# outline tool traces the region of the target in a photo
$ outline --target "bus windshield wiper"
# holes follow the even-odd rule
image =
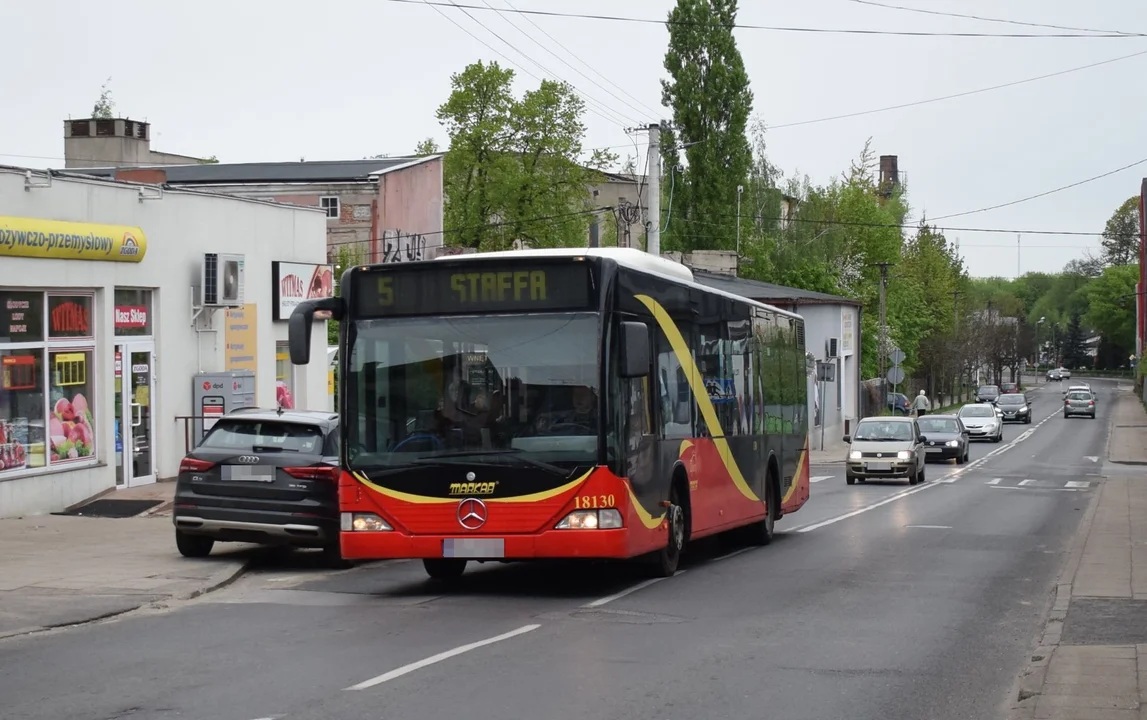
[[[458,458],[475,456],[479,457],[499,455],[497,456],[506,456],[521,463],[564,477],[569,476],[568,472],[557,466],[524,456],[520,450],[512,449],[497,449],[493,450],[454,451],[440,454],[427,455],[416,458],[411,462],[430,464],[444,460],[448,462],[454,461]]]

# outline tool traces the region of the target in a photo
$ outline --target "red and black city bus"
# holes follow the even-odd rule
[[[302,302],[290,317],[290,353],[294,364],[307,364],[317,311],[340,320],[338,411],[341,416],[341,551],[346,559],[419,558],[432,578],[458,577],[470,561],[543,558],[645,558],[656,575],[673,575],[686,542],[736,528],[761,545],[772,540],[775,520],[802,507],[809,497],[807,383],[802,317],[698,284],[685,266],[632,249],[559,249],[470,254],[420,262],[352,267],[343,274],[339,297]]]

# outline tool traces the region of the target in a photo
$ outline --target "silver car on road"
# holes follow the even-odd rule
[[[844,442],[850,443],[849,458],[846,467],[846,484],[851,485],[871,479],[907,479],[910,486],[925,481],[925,449],[920,429],[915,419],[908,417],[873,417],[863,419],[858,423],[853,434],[844,436]]]

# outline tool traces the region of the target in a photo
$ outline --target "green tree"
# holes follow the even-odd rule
[[[735,241],[737,188],[747,179],[753,157],[745,134],[753,103],[748,74],[733,34],[737,13],[737,0],[678,0],[668,16],[669,41],[663,64],[670,77],[662,80],[662,103],[673,110],[673,130],[662,137],[666,169],[682,165],[678,145],[685,150],[684,172],[675,179],[672,216],[684,222],[671,226],[664,241],[668,249],[691,251],[697,249],[731,249]]]
[[[1086,352],[1087,349],[1085,343],[1086,338],[1082,323],[1081,313],[1076,309],[1070,316],[1063,342],[1063,364],[1069,368],[1078,368],[1085,365],[1088,359]]]
[[[512,94],[513,71],[492,63],[476,62],[451,77],[452,92],[437,114],[451,141],[445,158],[444,183],[448,202],[445,209],[446,244],[487,250],[504,249],[519,241],[535,248],[583,245],[587,239],[589,188],[601,175],[581,162],[584,103],[567,84],[545,81],[518,99]],[[608,155],[595,154],[590,163],[608,162]]]
[[[1138,264],[1112,266],[1105,269],[1103,275],[1087,284],[1083,291],[1089,307],[1083,319],[1086,324],[1100,334],[1109,351],[1110,356],[1120,364],[1126,362],[1128,354],[1135,350],[1135,287],[1139,277]]]
[[[115,105],[110,88],[111,77],[109,77],[102,87],[99,97],[94,104],[91,117],[97,119],[111,119],[114,117]]]
[[[348,268],[367,263],[368,251],[366,245],[350,244],[343,244],[329,252],[329,260],[334,266],[335,296],[339,296],[341,292],[341,283],[342,275]],[[337,345],[339,341],[339,321],[331,320],[327,322],[328,338],[328,345]]]
[[[217,164],[220,162],[216,156],[212,155],[207,158],[200,159],[198,164]]]
[[[1140,198],[1137,194],[1123,202],[1115,211],[1106,223],[1102,236],[1103,262],[1108,265],[1127,265],[1137,261],[1139,253],[1140,231]]]
[[[440,152],[437,142],[431,137],[427,137],[416,145],[415,149],[413,154],[418,157],[422,157],[437,154]]]

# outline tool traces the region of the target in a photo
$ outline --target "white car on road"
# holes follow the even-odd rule
[[[996,407],[989,403],[975,403],[963,406],[958,413],[958,416],[968,432],[970,439],[990,440],[997,443],[1002,441],[1003,423]]]

